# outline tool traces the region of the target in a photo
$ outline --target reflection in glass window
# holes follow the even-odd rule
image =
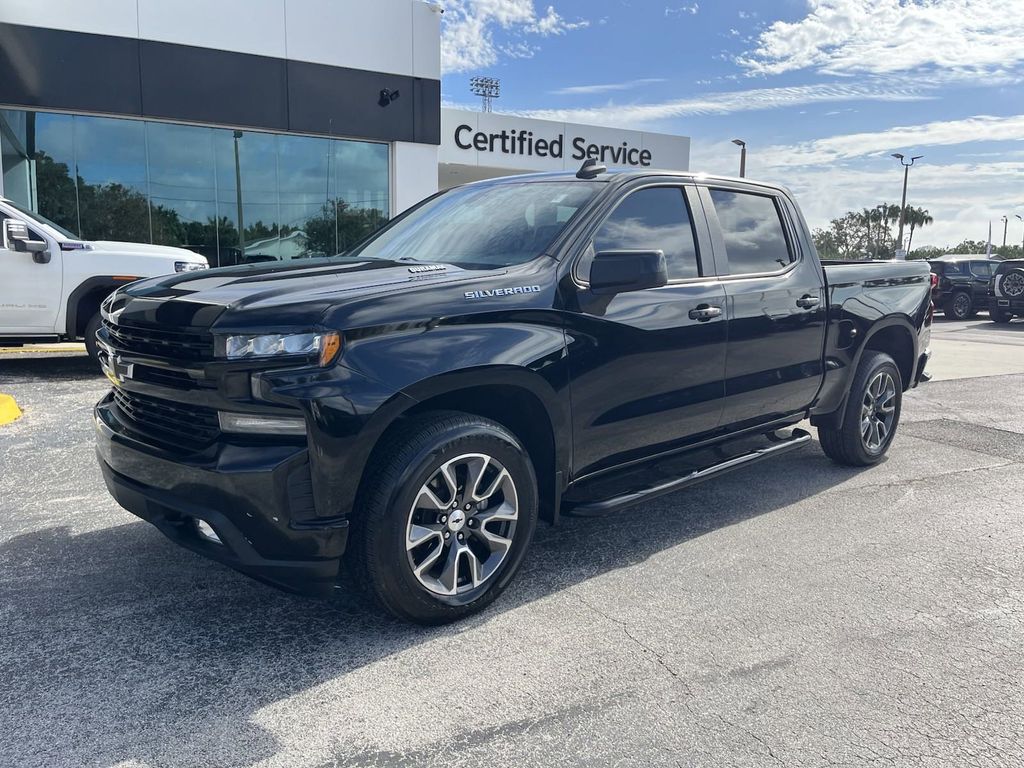
[[[558,221],[559,208],[579,209],[596,194],[600,183],[524,182],[454,188],[425,202],[379,235],[352,252],[354,257],[374,259],[441,261],[469,269],[487,269],[523,263],[541,256],[566,225]]]
[[[332,253],[343,253],[387,222],[388,215],[389,163],[387,145],[366,142],[346,141],[333,141],[331,171],[332,187],[330,202],[334,216],[328,215],[328,219],[333,218],[336,226],[335,237],[329,248],[323,248]]]
[[[773,199],[767,196],[716,189],[710,191],[722,230],[731,274],[751,274],[777,271],[789,265],[792,260],[780,216]]]
[[[594,239],[595,251],[628,250],[660,250],[664,252],[670,280],[700,277],[694,234],[682,188],[659,187],[640,190],[629,195],[613,212],[601,227]]]
[[[74,155],[74,117],[70,115],[24,112],[26,122],[35,128],[35,151],[29,150],[34,161],[34,170],[36,193],[36,203],[34,207],[29,199],[16,201],[26,206],[33,207],[44,216],[81,238],[82,229],[79,212],[79,190],[72,170],[75,166]]]
[[[150,123],[146,125],[149,150],[149,186],[152,222],[152,242],[160,244],[211,247],[215,249],[218,241],[213,153],[213,129],[161,123]]]
[[[5,189],[12,198],[83,238],[132,241],[184,246],[207,257],[212,266],[328,255],[348,249],[387,222],[389,215],[389,146],[385,144],[133,120],[0,109]]]
[[[105,118],[74,116],[73,134],[81,237],[90,240],[116,240],[142,242],[151,242],[151,227],[147,183],[145,124],[139,121]]]

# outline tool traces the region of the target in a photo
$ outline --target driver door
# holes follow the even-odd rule
[[[62,293],[62,253],[56,243],[34,228],[29,227],[30,235],[33,239],[46,241],[50,258],[48,263],[40,264],[35,261],[32,253],[15,251],[4,247],[3,240],[0,236],[0,335],[54,333],[59,312]],[[0,211],[0,228],[9,216]]]
[[[724,405],[726,344],[725,290],[715,273],[709,235],[694,188],[686,185],[659,184],[630,191],[593,233],[588,253],[609,250],[661,250],[666,256],[669,282],[665,286],[597,297],[584,288],[578,292],[579,312],[571,315],[567,329],[574,436],[574,462],[577,476],[602,471],[698,440],[718,429]]]

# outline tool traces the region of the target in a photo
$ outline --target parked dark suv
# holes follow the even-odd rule
[[[931,271],[938,276],[938,283],[933,292],[933,301],[936,307],[942,309],[946,317],[959,320],[964,320],[974,316],[980,310],[987,309],[989,284],[993,272],[999,263],[983,256],[950,254],[930,261]]]
[[[1024,260],[1010,260],[994,265],[993,276],[989,289],[988,304],[991,319],[997,323],[1008,323],[1015,316],[1024,317]]]

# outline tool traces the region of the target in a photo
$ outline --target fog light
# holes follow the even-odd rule
[[[269,416],[221,411],[219,415],[219,422],[221,430],[228,433],[306,435],[306,424],[304,419],[300,417],[291,417]]]
[[[195,523],[196,529],[201,538],[203,538],[214,543],[222,545],[222,541],[211,525],[204,520],[199,518],[195,518]]]

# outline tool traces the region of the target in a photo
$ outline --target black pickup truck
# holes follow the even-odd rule
[[[844,465],[867,466],[883,458],[899,423],[902,393],[925,378],[932,310],[928,264],[919,262],[821,264],[797,205],[783,188],[749,181],[664,172],[612,172],[590,163],[578,173],[514,177],[471,184],[431,196],[345,255],[300,263],[248,265],[140,281],[108,297],[98,338],[103,366],[115,387],[94,409],[100,467],[114,499],[180,544],[270,584],[305,593],[328,594],[337,586],[342,563],[376,603],[406,620],[436,624],[468,615],[495,600],[519,569],[539,518],[556,524],[560,514],[606,514],[810,442],[797,423],[809,418],[827,455]]]

